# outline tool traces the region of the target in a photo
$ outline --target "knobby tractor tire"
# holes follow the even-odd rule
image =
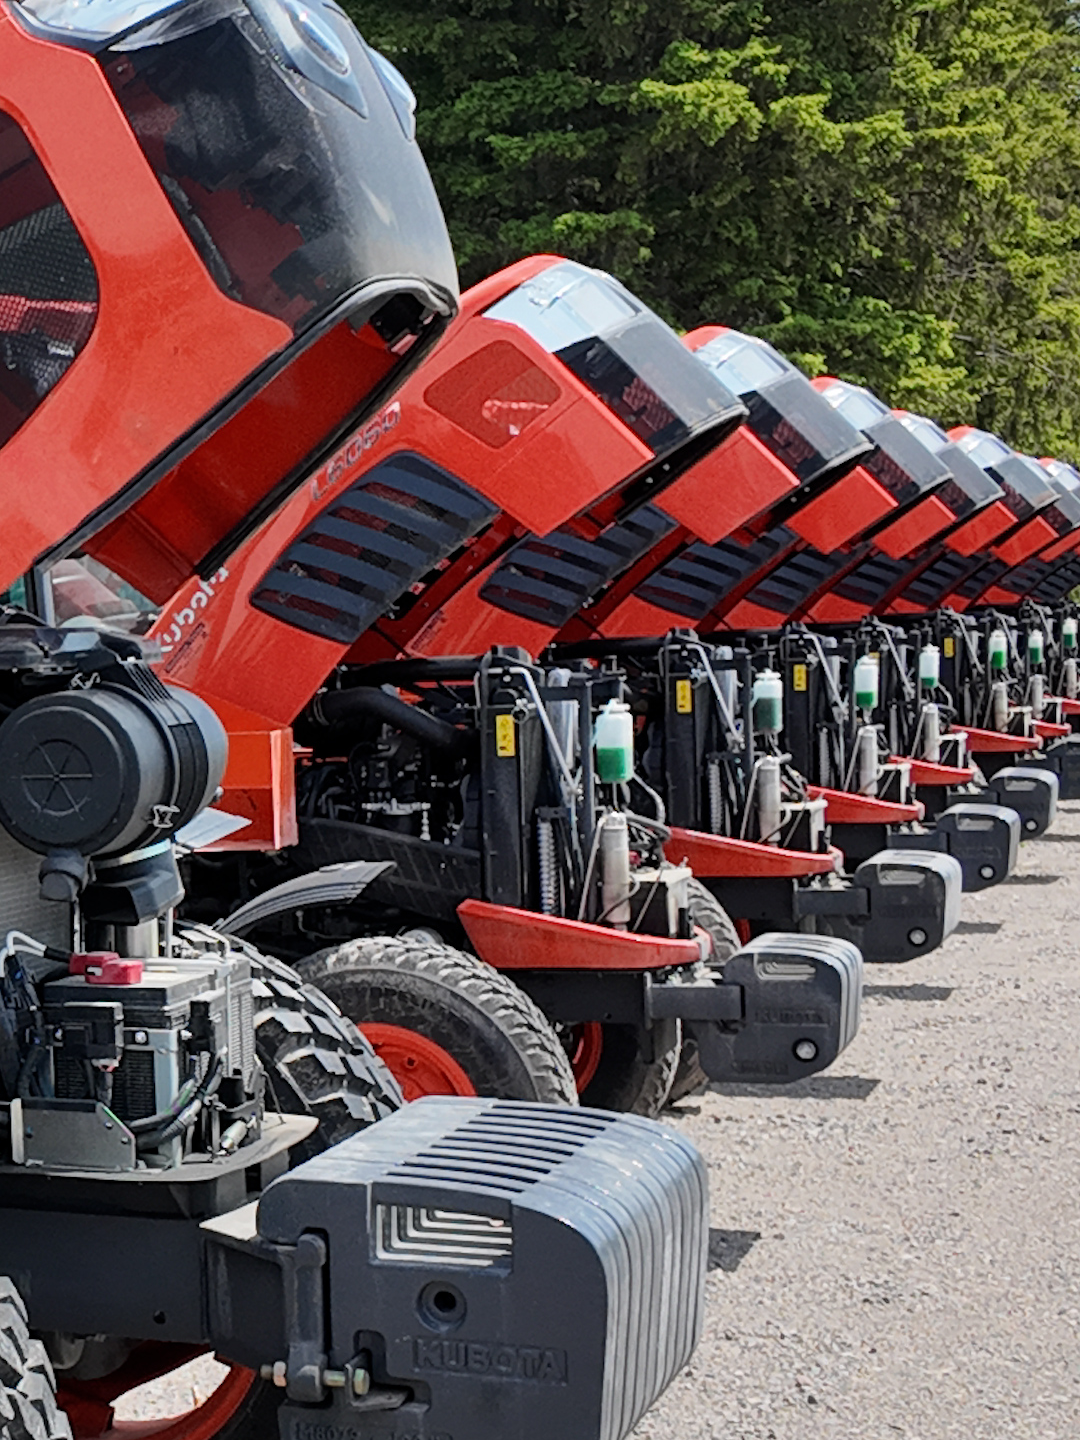
[[[71,1440],[72,1431],[67,1417],[58,1405],[53,1371],[43,1344],[29,1336],[26,1310],[21,1297],[9,1277],[0,1277],[0,1440]]]
[[[567,1055],[549,1020],[515,983],[477,958],[430,939],[404,936],[361,938],[317,953],[299,964],[303,978],[327,994],[346,1015],[366,1029],[411,1099],[425,1093],[456,1093],[576,1105],[577,1093]]]
[[[724,909],[701,881],[692,878],[689,882],[689,911],[691,922],[707,932],[714,943],[710,968],[722,969],[723,965],[740,947],[741,943],[733,922]],[[668,1105],[704,1090],[710,1081],[700,1065],[697,1042],[688,1034],[683,1040],[678,1062],[667,1099]]]
[[[267,1077],[267,1106],[283,1113],[312,1116],[319,1126],[293,1153],[297,1162],[316,1154],[385,1117],[400,1107],[404,1100],[394,1078],[350,1019],[318,988],[305,982],[293,968],[274,958],[251,952],[255,999],[256,1051]]]
[[[580,1094],[582,1105],[655,1118],[667,1100],[681,1053],[681,1028],[678,1019],[666,1019],[653,1024],[650,1032],[634,1024],[605,1023],[601,1025],[601,1050],[594,1074]],[[650,1048],[653,1058],[647,1059]]]

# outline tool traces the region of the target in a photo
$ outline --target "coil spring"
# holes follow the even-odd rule
[[[718,759],[710,759],[707,763],[707,788],[709,812],[709,829],[712,834],[723,834],[723,824],[724,818],[721,788],[720,765]]]
[[[553,825],[549,819],[537,817],[537,845],[540,907],[541,913],[550,915],[557,913],[558,879]]]

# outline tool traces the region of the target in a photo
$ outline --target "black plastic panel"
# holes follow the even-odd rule
[[[446,471],[414,454],[403,453],[387,458],[341,494],[288,547],[252,595],[253,606],[298,629],[350,645],[414,585],[495,517],[497,508]]]
[[[798,537],[784,526],[778,526],[749,546],[728,539],[711,546],[699,542],[687,548],[639,586],[635,592],[639,599],[695,620],[702,619],[721,602],[729,591],[748,576],[769,563],[786,548],[796,542]]]
[[[676,527],[676,522],[650,504],[636,511],[627,521],[611,526],[591,541],[564,530],[522,541],[506,556],[480,591],[480,598],[498,609],[560,629],[603,587],[637,561],[650,548]]]

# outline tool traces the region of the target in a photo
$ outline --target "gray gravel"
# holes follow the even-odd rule
[[[860,1035],[831,1071],[791,1092],[721,1087],[668,1113],[704,1153],[710,1169],[713,1233],[705,1334],[691,1366],[639,1427],[638,1440],[876,1440],[880,1437],[1069,1440],[1080,1436],[1080,1228],[1077,1224],[1080,1000],[1080,805],[1063,806],[1048,837],[1022,845],[1018,876],[980,896],[965,896],[959,930],[936,954],[905,966],[869,966]]]
[[[793,1090],[767,1092],[721,1087],[668,1113],[671,1121],[700,1147],[711,1169],[712,1238],[705,1335],[692,1364],[640,1426],[635,1440],[933,1440],[1075,1440],[1080,1434],[1080,1229],[1077,1225],[1080,991],[1080,805],[1063,807],[1049,837],[1023,845],[1018,877],[982,896],[966,896],[960,930],[938,953],[909,965],[870,969],[860,1034],[832,1071]],[[219,1374],[207,1358],[125,1402],[124,1418],[147,1418],[184,1410]]]

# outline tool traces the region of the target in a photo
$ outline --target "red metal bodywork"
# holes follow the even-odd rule
[[[1043,742],[1039,736],[1024,737],[955,723],[951,728],[966,735],[966,747],[969,753],[998,753],[1021,754],[1041,748]]]
[[[388,119],[400,145],[401,202],[409,202],[417,245],[399,276],[380,252],[376,274],[351,273],[334,306],[305,326],[299,324],[310,298],[273,316],[222,289],[236,280],[219,249],[216,273],[185,227],[166,160],[171,124],[183,129],[180,102],[165,101],[118,50],[94,51],[31,33],[17,20],[19,6],[0,6],[0,170],[5,228],[58,211],[71,231],[62,271],[84,254],[93,303],[2,295],[3,333],[78,343],[70,360],[32,408],[0,390],[0,433],[5,435],[0,491],[8,532],[0,574],[0,591],[35,564],[80,547],[159,604],[198,573],[208,577],[232,548],[280,504],[342,431],[363,416],[426,351],[442,327],[423,320],[452,313],[457,290],[448,238],[422,162],[391,109],[388,96],[373,101],[367,120]],[[306,242],[298,227],[276,221],[259,200],[223,192],[212,197],[234,244],[264,279]],[[310,180],[370,200],[374,193],[337,152],[314,156]],[[426,295],[396,336],[381,336],[369,319],[403,294],[416,298]],[[274,165],[238,122],[221,128],[222,165],[230,143],[243,144],[246,163]],[[42,271],[36,283],[74,284]],[[376,211],[392,227],[392,206]],[[238,115],[244,95],[231,97]],[[124,106],[137,109],[142,128]]]
[[[597,970],[642,971],[694,964],[701,958],[697,941],[638,934],[556,916],[540,914],[476,899],[466,899],[456,909],[477,955],[498,970],[590,969]]]
[[[970,784],[975,778],[975,769],[968,767],[954,766],[913,758],[898,756],[889,757],[893,763],[902,761],[910,767],[910,781],[915,786],[922,785],[935,787],[946,786],[960,786]]]
[[[824,798],[826,802],[826,819],[832,823],[893,825],[907,823],[923,819],[925,811],[921,802],[903,803],[882,800],[878,798],[816,785],[808,785],[807,792],[811,798]]]
[[[812,548],[827,554],[853,544],[869,529],[874,529],[897,507],[897,501],[868,469],[876,462],[872,459],[835,474],[825,486],[816,486],[796,505],[792,483],[785,492],[777,485],[771,502],[730,530],[726,539],[748,548],[778,526],[781,513],[786,531],[780,547],[761,565],[725,589],[708,615],[689,622],[687,616],[640,597],[635,591],[690,542],[686,537],[670,537],[666,547],[658,547],[620,578],[560,636],[571,640],[599,634],[610,638],[652,635],[692,622],[703,635],[726,629],[774,628],[790,617],[746,598],[768,575],[804,550]],[[697,350],[722,331],[724,327],[703,327],[685,336],[685,344]],[[762,446],[774,471],[786,471],[790,483],[794,479],[792,472]],[[798,445],[798,436],[792,432],[792,446]],[[793,450],[792,461],[798,461],[798,450]]]
[[[793,878],[832,873],[843,868],[843,854],[832,846],[826,853],[791,850],[776,846],[672,826],[670,839],[665,846],[666,857],[673,863],[686,863],[699,878]]]
[[[1064,538],[1073,544],[1076,536],[1061,537],[1044,514],[1037,512],[1019,516],[1006,501],[995,501],[948,537],[946,547],[952,553],[977,563],[968,567],[964,577],[976,575],[981,564],[999,560],[1015,568],[1044,548]],[[940,551],[932,555],[894,591],[888,609],[895,614],[914,613],[927,608],[926,602],[904,594],[914,580],[929,570]],[[981,591],[965,594],[962,589],[971,587],[959,582],[956,589],[940,591],[933,599],[930,608],[947,608],[963,612],[980,601]],[[950,441],[958,441],[972,433],[974,426],[957,426],[948,432]]]
[[[653,452],[568,369],[516,326],[484,315],[496,301],[561,258],[537,255],[504,270],[468,290],[446,338],[381,413],[359,425],[309,477],[302,489],[207,581],[190,581],[173,596],[150,633],[162,644],[162,677],[197,691],[217,707],[238,707],[245,713],[244,784],[236,760],[226,772],[223,808],[253,815],[253,824],[230,839],[228,848],[274,849],[295,835],[295,819],[279,812],[274,797],[282,795],[281,758],[288,748],[288,727],[339,662],[417,654],[475,653],[503,642],[540,650],[554,633],[479,601],[477,591],[510,544],[530,534],[546,534],[569,523],[590,537],[616,516],[626,482],[655,462]],[[414,453],[443,467],[497,507],[498,515],[437,573],[428,575],[404,615],[383,617],[351,645],[300,630],[250,604],[252,594],[290,542],[367,471],[392,455]],[[743,480],[755,453],[738,430],[667,486],[654,502],[673,516],[683,515],[711,536],[731,522],[734,489],[719,482],[728,452],[733,452]],[[261,786],[251,774],[256,754],[265,764]]]
[[[0,63],[5,107],[28,135],[91,256],[98,277],[99,307],[95,328],[77,361],[5,446],[0,491],[6,524],[0,588],[8,586],[61,537],[73,532],[89,513],[112,502],[148,467],[288,345],[293,336],[286,325],[229,299],[214,283],[142,153],[94,56],[29,35],[3,6],[0,10]],[[80,126],[71,126],[72,111],[79,113]]]

